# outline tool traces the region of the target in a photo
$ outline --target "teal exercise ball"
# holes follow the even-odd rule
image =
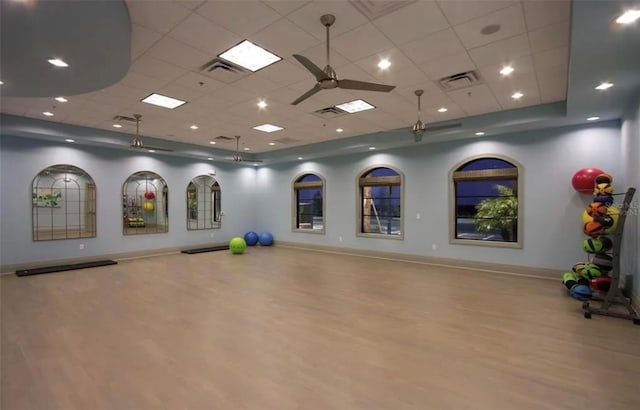
[[[247,245],[244,239],[240,237],[235,237],[230,240],[229,245],[230,249],[233,254],[242,254],[246,249]]]

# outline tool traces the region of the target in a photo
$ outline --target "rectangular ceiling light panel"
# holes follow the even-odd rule
[[[246,40],[217,56],[253,72],[257,71],[276,62],[281,60],[282,58],[254,44],[247,40]]]
[[[154,93],[141,100],[143,102],[163,107],[165,108],[174,109],[186,103],[186,101],[179,100],[174,98]]]
[[[363,100],[360,99],[337,105],[335,106],[338,108],[349,113],[353,113],[368,110],[377,108],[376,107]]]
[[[269,124],[264,124],[257,126],[253,127],[253,129],[269,133],[281,130],[284,128],[275,125]]]

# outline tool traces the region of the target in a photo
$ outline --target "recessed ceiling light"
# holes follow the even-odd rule
[[[269,133],[281,130],[284,128],[275,125],[269,124],[264,124],[257,126],[253,127],[253,129]]]
[[[209,144],[214,145],[216,145],[216,141],[210,141]]]
[[[616,23],[623,24],[630,24],[634,22],[640,18],[640,9],[633,9],[627,11],[621,15],[616,19]]]
[[[52,112],[46,111],[42,113],[44,114],[42,115],[49,116],[54,116],[54,114]]]
[[[64,61],[58,58],[54,58],[48,60],[49,63],[57,67],[68,67],[68,64]]]
[[[608,89],[614,86],[614,84],[609,82],[603,82],[594,88],[597,90],[602,91],[603,91]]]
[[[601,118],[598,116],[591,116],[593,117],[589,117],[585,120],[590,121],[595,121]]]
[[[442,107],[437,110],[437,111],[441,113],[447,112],[449,110],[445,107]]]
[[[199,127],[196,125],[192,125],[191,124],[190,129],[194,130],[197,130]]]
[[[244,68],[254,72],[281,60],[282,58],[254,44],[247,40],[244,41],[217,56],[219,57],[236,64]]]
[[[68,99],[64,98],[66,97],[60,96],[58,97],[56,97],[55,100],[62,103],[68,102]]]
[[[120,124],[113,124],[113,127],[116,128],[122,128],[122,125]]]
[[[244,151],[248,151],[251,149],[248,147],[244,147],[243,149]]]
[[[476,132],[475,135],[477,136],[481,136],[485,135],[485,132]]]
[[[0,80],[0,85],[3,85],[4,84],[3,81]]]
[[[337,105],[335,106],[338,108],[349,113],[353,113],[368,110],[377,108],[376,107],[363,100],[360,99]]]
[[[141,100],[143,102],[148,103],[166,108],[173,109],[178,107],[186,103],[186,101],[179,100],[174,98],[154,93]]]
[[[267,103],[263,100],[260,100],[257,104],[258,107],[262,109],[266,108],[267,107]]]
[[[277,144],[274,142],[269,142],[268,144],[269,146],[273,146]]]
[[[373,146],[371,146],[367,149],[371,150],[375,150],[377,148]]]
[[[511,97],[516,100],[517,100],[523,97],[525,95],[521,92],[515,92]]]
[[[510,75],[514,70],[514,68],[510,66],[504,66],[499,72],[501,75],[506,76]]]
[[[66,139],[65,140],[65,141],[70,143],[74,143],[76,141],[73,139],[68,138]]]
[[[152,149],[149,149],[148,152],[153,153],[157,152],[156,151]]]
[[[207,160],[211,161],[212,159],[213,161],[213,157],[208,157]]]
[[[391,62],[387,59],[381,59],[378,64],[378,66],[381,70],[385,70],[389,68],[391,66]]]
[[[304,158],[300,156],[296,158],[299,160],[302,160]]]
[[[338,128],[337,127],[336,132],[341,133],[344,131],[342,128]]]
[[[63,178],[64,182],[71,182],[71,178],[67,177]]]

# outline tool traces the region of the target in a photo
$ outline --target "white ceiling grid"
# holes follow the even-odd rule
[[[116,115],[143,114],[142,135],[206,146],[218,135],[242,135],[245,146],[258,152],[410,126],[418,114],[414,89],[424,89],[422,120],[435,122],[566,99],[570,8],[570,1],[415,1],[371,21],[348,1],[248,1],[126,0],[132,21],[132,63],[129,73],[118,83],[101,91],[68,97],[69,103],[59,104],[49,98],[2,98],[2,112],[43,119],[42,110],[54,110],[55,117],[44,119],[117,131],[111,119]],[[321,68],[326,65],[325,30],[319,19],[325,13],[335,14],[337,20],[331,28],[331,63],[339,77],[396,85],[390,94],[336,89],[321,91],[295,107],[289,103],[315,85],[315,79],[291,55],[303,54]],[[201,72],[201,67],[222,52],[246,38],[279,55],[283,60],[256,73],[228,74],[224,82]],[[327,119],[316,116],[313,111],[360,97],[376,106],[375,110]],[[438,78],[476,69],[484,81],[474,87],[444,92],[437,84]],[[174,111],[139,102],[153,91],[184,100],[188,103]],[[284,130],[268,134],[250,128],[266,122],[282,126]],[[509,77],[500,76],[497,72],[507,62],[517,70]],[[392,64],[388,71],[381,71],[376,65],[381,58],[388,58]],[[480,30],[492,24],[501,26],[494,34],[483,35]],[[135,133],[135,124],[123,123],[119,132]],[[269,142],[283,138],[295,141],[270,147]],[[524,92],[524,97],[516,102],[510,97],[514,91]],[[262,98],[269,104],[264,110],[255,106]],[[449,110],[445,114],[435,111],[444,106]],[[188,129],[191,124],[198,124],[199,130]],[[344,133],[336,133],[335,128],[344,128]]]

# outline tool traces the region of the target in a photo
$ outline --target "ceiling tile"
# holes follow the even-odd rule
[[[352,62],[392,47],[394,45],[372,24],[368,23],[338,36],[332,42],[332,46],[340,53]]]
[[[391,85],[402,86],[423,82],[430,81],[426,76],[411,60],[406,57],[404,53],[397,48],[392,48],[363,59],[355,63],[368,74],[374,77],[376,81]],[[384,58],[391,62],[390,69],[382,70],[377,66],[379,61]]]
[[[310,1],[296,0],[263,0],[262,2],[268,6],[276,11],[283,16],[285,16],[302,7]]]
[[[167,82],[171,81],[185,74],[187,70],[146,55],[144,55],[137,59],[131,66],[130,70],[159,80],[163,80]]]
[[[330,34],[332,38],[349,31],[368,22],[368,20],[361,14],[347,1],[312,1],[291,13],[286,17],[292,22],[314,36],[315,38],[324,42],[326,38],[326,29],[320,20],[321,16],[327,14],[333,14],[335,17],[335,22],[330,28]]]
[[[184,7],[178,3],[166,1],[146,1],[126,0],[128,10],[132,22],[161,33],[168,33],[171,29],[188,16],[191,12],[188,8]]]
[[[206,90],[200,90],[192,88],[185,87],[178,85],[175,82],[164,87],[157,91],[160,94],[168,96],[182,100],[188,102],[193,101],[201,97],[206,94]]]
[[[509,64],[519,57],[531,54],[528,37],[527,33],[506,39],[497,41],[492,43],[469,50],[469,55],[478,67],[490,66],[500,64]]]
[[[257,98],[260,94],[278,89],[282,87],[282,84],[277,83],[268,79],[252,74],[235,83],[234,85],[240,88],[253,94]]]
[[[533,30],[552,24],[569,21],[571,12],[571,0],[559,0],[535,1],[525,0],[523,2],[526,22],[529,30]]]
[[[162,36],[162,34],[142,26],[136,24],[132,24],[131,31],[131,56],[132,60],[133,60],[140,56],[150,47],[159,40]]]
[[[459,54],[453,55],[442,58],[437,61],[429,62],[422,64],[420,67],[427,75],[431,79],[435,81],[444,77],[476,69],[476,67],[466,52]]]
[[[209,93],[225,85],[224,83],[215,80],[211,78],[198,73],[193,72],[189,72],[174,81],[173,84],[192,89],[197,90],[201,90],[205,93]]]
[[[210,54],[212,59],[213,58],[224,51],[243,40],[241,37],[223,28],[218,26],[196,13],[193,13],[170,32],[169,36],[191,46]]]
[[[285,60],[280,61],[256,72],[254,76],[259,78],[266,79],[281,85],[286,85],[292,82],[296,82],[308,78],[312,78],[310,73],[301,65],[291,57],[290,57]]]
[[[435,61],[447,56],[464,53],[465,49],[455,33],[452,29],[447,29],[433,34],[423,39],[417,40],[406,44],[400,47],[409,58],[417,64],[421,64],[426,62]]]
[[[119,94],[122,94],[127,96],[132,95],[127,92],[129,87],[131,93],[136,93],[140,90],[148,91],[149,93],[156,89],[160,88],[169,82],[169,81],[147,76],[136,71],[130,70],[124,78],[116,84],[121,87],[112,86],[109,88],[117,88]]]
[[[299,53],[307,58],[322,69],[327,65],[326,47],[326,43],[320,43]],[[332,48],[330,51],[330,60],[331,66],[335,69],[350,64],[350,60],[340,54],[336,49]],[[299,67],[303,67],[299,62],[291,57],[288,58],[293,62],[293,64]],[[312,74],[307,72],[308,76]]]
[[[468,115],[477,115],[485,113],[499,111],[501,108],[498,102],[487,85],[479,85],[477,86],[471,87],[459,90],[451,91],[447,93],[450,98]]]
[[[173,1],[182,6],[190,10],[194,10],[198,8],[201,4],[203,4],[205,0],[173,0]]]
[[[253,35],[250,39],[265,48],[283,58],[286,58],[294,54],[318,44],[319,40],[306,32],[287,19],[281,19],[259,32]]]
[[[533,58],[536,70],[541,70],[556,67],[561,67],[566,69],[568,67],[569,57],[569,51],[568,47],[560,47],[553,49],[544,51],[533,55]]]
[[[532,53],[538,53],[547,50],[561,47],[569,45],[569,31],[570,29],[568,21],[562,23],[550,25],[537,30],[531,31],[529,34]]]
[[[211,56],[205,53],[169,37],[164,37],[148,50],[146,54],[150,56],[189,70],[197,71],[205,64],[211,60]]]
[[[480,17],[510,6],[517,2],[517,0],[497,1],[466,1],[438,0],[438,4],[451,25],[457,25],[466,22],[475,18]]]
[[[453,27],[462,42],[468,48],[472,48],[484,45],[499,40],[511,37],[525,32],[526,30],[521,4],[517,4],[512,6]],[[495,33],[486,35],[481,33],[484,28],[491,25],[500,25],[499,30]]]
[[[198,14],[213,22],[221,27],[242,37],[246,38],[266,27],[282,17],[281,15],[269,7],[258,1],[207,1],[196,10]]]
[[[17,115],[24,115],[28,111],[31,106],[33,102],[31,98],[5,97],[2,98],[2,103],[0,106],[2,113]]]
[[[431,34],[448,28],[449,24],[435,2],[431,1],[419,1],[404,7],[392,13],[374,20],[373,24],[395,44],[400,45],[426,37]]]
[[[553,67],[548,69],[543,69],[538,72],[538,80],[541,102],[544,103],[567,100],[567,69],[564,67]]]

